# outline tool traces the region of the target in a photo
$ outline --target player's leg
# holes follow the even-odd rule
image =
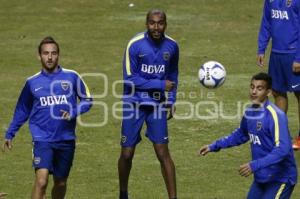
[[[287,93],[278,92],[274,90],[273,89],[272,93],[274,97],[276,106],[277,106],[283,111],[286,113],[287,113],[288,109],[288,98]]]
[[[177,194],[176,187],[176,181],[175,166],[170,154],[168,146],[168,140],[167,117],[167,110],[162,107],[147,107],[148,110],[146,118],[147,129],[146,136],[150,139],[153,144],[156,155],[160,163],[162,173],[166,186],[168,192],[169,198],[176,198]]]
[[[42,199],[46,198],[46,191],[48,183],[49,170],[47,169],[36,169],[35,174],[35,179],[31,198],[34,199]]]
[[[155,151],[157,157],[160,163],[161,169],[162,174],[165,182],[169,197],[170,198],[176,198],[177,194],[176,187],[176,179],[175,166],[168,149],[168,144],[153,144]]]
[[[286,54],[282,57],[281,62],[284,64],[280,64],[284,67],[284,70],[282,70],[282,74],[284,75],[287,82],[287,91],[294,92],[298,102],[298,115],[300,115],[299,102],[300,84],[300,73],[294,73],[292,68],[295,56],[295,54]],[[300,141],[297,134],[297,138],[296,141],[293,145],[293,148],[296,149],[300,149]],[[298,116],[299,124],[300,122],[300,117]],[[299,134],[300,130],[296,133]]]
[[[35,169],[35,179],[33,188],[32,193],[32,199],[38,199],[45,198],[46,196],[46,190],[48,183],[48,177],[50,172],[51,174],[53,167],[52,163],[53,157],[53,151],[51,147],[51,144],[47,142],[33,142],[33,166]]]
[[[128,185],[129,177],[132,166],[132,160],[134,155],[135,149],[135,147],[122,147],[121,150],[120,156],[118,162],[119,183],[120,195],[120,199],[127,199],[128,197]]]
[[[119,184],[120,193],[119,198],[122,199],[128,199],[128,185],[129,177],[132,166],[132,160],[134,156],[135,147],[141,140],[140,132],[143,125],[145,119],[145,115],[138,105],[124,102],[123,107],[123,117],[121,131],[121,143],[120,141],[121,149],[120,156],[118,162]]]
[[[75,151],[75,141],[73,140],[68,140],[70,141],[66,141],[54,142],[53,145],[54,150],[53,171],[53,186],[51,194],[53,199],[63,199],[65,196],[67,188],[67,179],[69,175],[72,165],[74,157]]]
[[[294,189],[294,185],[292,185],[289,183],[281,183],[277,182],[275,183],[267,183],[267,185],[263,195],[261,198],[262,199],[268,199],[272,198],[281,199],[288,199],[290,198],[292,193]]]
[[[253,182],[249,190],[247,197],[247,199],[259,199],[257,198],[261,199],[263,194],[263,185],[262,183],[258,183],[254,181]]]
[[[64,199],[66,193],[67,187],[67,178],[60,178],[53,176],[53,181],[54,183],[51,194],[53,199]]]
[[[282,110],[287,113],[288,107],[288,99],[287,94],[289,81],[288,78],[290,71],[288,70],[289,66],[291,67],[293,61],[290,56],[288,56],[285,54],[276,53],[272,52],[270,56],[269,64],[268,73],[272,78],[272,85],[273,95],[275,100],[275,104]]]
[[[296,139],[294,143],[293,144],[293,149],[298,150],[300,149],[300,92],[296,92],[294,93],[297,99],[298,107],[298,117],[299,127],[298,125],[299,129],[298,134]]]

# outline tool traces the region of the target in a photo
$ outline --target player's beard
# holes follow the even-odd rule
[[[42,59],[42,63],[44,70],[45,70],[49,73],[53,72],[54,71],[55,71],[58,66],[58,59],[54,60],[50,60],[44,61]]]
[[[152,39],[156,41],[158,41],[162,39],[164,33],[159,31],[155,31],[157,30],[153,31],[149,31],[149,33]]]

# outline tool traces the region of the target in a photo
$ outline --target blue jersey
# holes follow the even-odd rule
[[[167,101],[168,104],[174,104],[176,100],[176,95],[178,80],[178,67],[179,51],[177,43],[171,38],[165,35],[159,43],[154,42],[148,34],[147,31],[139,34],[129,41],[125,53],[123,63],[124,91],[123,96],[123,100],[128,102],[143,103],[157,104],[161,102]],[[165,96],[165,80],[175,81],[176,85],[175,88]]]
[[[28,78],[21,93],[17,103],[13,119],[6,133],[5,138],[8,139],[12,139],[20,128],[27,120],[29,117],[29,126],[32,136],[32,141],[40,141],[49,142],[69,140],[75,140],[75,135],[76,117],[80,114],[88,111],[92,105],[92,99],[88,88],[77,72],[59,67],[54,73],[47,73],[42,70],[42,71],[33,76]],[[62,119],[62,110],[69,112],[71,119],[69,120]],[[76,103],[79,98],[80,103]]]
[[[262,108],[258,109],[248,108],[245,113],[241,121],[240,127],[227,136],[216,141],[212,144],[209,147],[211,151],[217,151],[221,149],[239,145],[244,143],[250,140],[252,156],[252,161],[250,162],[250,166],[254,174],[255,181],[262,183],[269,182],[288,182],[292,184],[296,184],[297,178],[297,172],[288,126],[288,121],[284,112],[283,112],[273,104],[271,102],[267,101]]]
[[[296,0],[265,0],[263,13],[259,35],[258,40],[258,53],[263,55],[271,37],[272,39],[272,51],[279,53],[296,53],[295,61],[300,62],[300,47],[299,49],[300,42],[298,41],[300,38],[300,1]]]

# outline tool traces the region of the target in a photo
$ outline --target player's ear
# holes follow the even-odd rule
[[[267,88],[267,93],[268,91],[267,95],[269,98],[272,94],[272,89],[270,87],[268,90]]]
[[[39,52],[37,55],[38,60],[41,61],[41,56]]]

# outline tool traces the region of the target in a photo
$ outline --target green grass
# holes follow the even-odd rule
[[[118,192],[117,163],[120,148],[119,146],[120,120],[112,117],[112,105],[121,100],[114,97],[112,87],[114,81],[122,79],[122,59],[125,46],[131,37],[145,29],[145,14],[151,8],[157,7],[166,10],[168,18],[168,34],[177,40],[180,47],[180,78],[179,90],[181,94],[178,99],[190,102],[194,104],[209,100],[224,104],[224,114],[234,116],[237,112],[237,102],[243,103],[247,102],[249,82],[251,75],[261,70],[255,65],[256,43],[261,13],[262,1],[256,0],[246,2],[233,0],[186,0],[150,1],[146,0],[134,1],[136,7],[128,8],[129,1],[105,0],[74,1],[68,0],[63,1],[12,0],[0,2],[0,22],[1,26],[0,37],[0,71],[0,123],[3,134],[9,124],[17,98],[26,78],[40,70],[40,64],[37,58],[37,45],[44,36],[52,35],[60,43],[61,51],[60,63],[67,68],[73,69],[81,73],[102,73],[108,76],[108,95],[96,100],[108,104],[108,123],[101,127],[88,127],[78,126],[76,156],[69,180],[67,198],[83,199],[88,198],[112,199],[117,198]],[[198,157],[196,153],[199,147],[229,133],[239,125],[239,117],[226,121],[218,113],[218,119],[202,120],[195,117],[184,120],[173,120],[169,122],[170,140],[170,148],[177,170],[178,197],[185,199],[236,199],[245,198],[252,179],[239,177],[237,170],[241,164],[248,162],[250,158],[248,144],[204,157]],[[23,125],[14,141],[14,149],[9,153],[0,153],[0,191],[9,193],[8,199],[30,198],[34,173],[31,167],[31,140],[27,125]],[[162,199],[167,197],[158,162],[155,157],[151,143],[143,136],[143,141],[137,148],[129,185],[131,198],[150,199]],[[201,88],[197,79],[197,72],[200,65],[209,60],[216,60],[225,65],[228,75],[225,84],[217,90],[209,90]],[[298,127],[295,98],[291,94],[290,98],[289,119],[291,132],[295,137]],[[83,121],[93,123],[104,119],[102,106],[96,106],[83,117]],[[104,89],[103,80],[94,77],[85,79],[93,94],[101,94]],[[177,115],[188,114],[191,110],[185,106],[178,106]],[[296,186],[292,199],[300,198],[300,188]],[[205,109],[210,107],[200,106],[199,115],[207,114]],[[299,166],[300,156],[298,151],[295,155]],[[122,86],[118,85],[116,90],[120,95]],[[51,180],[46,194],[50,195]],[[209,97],[213,92],[214,98]]]

